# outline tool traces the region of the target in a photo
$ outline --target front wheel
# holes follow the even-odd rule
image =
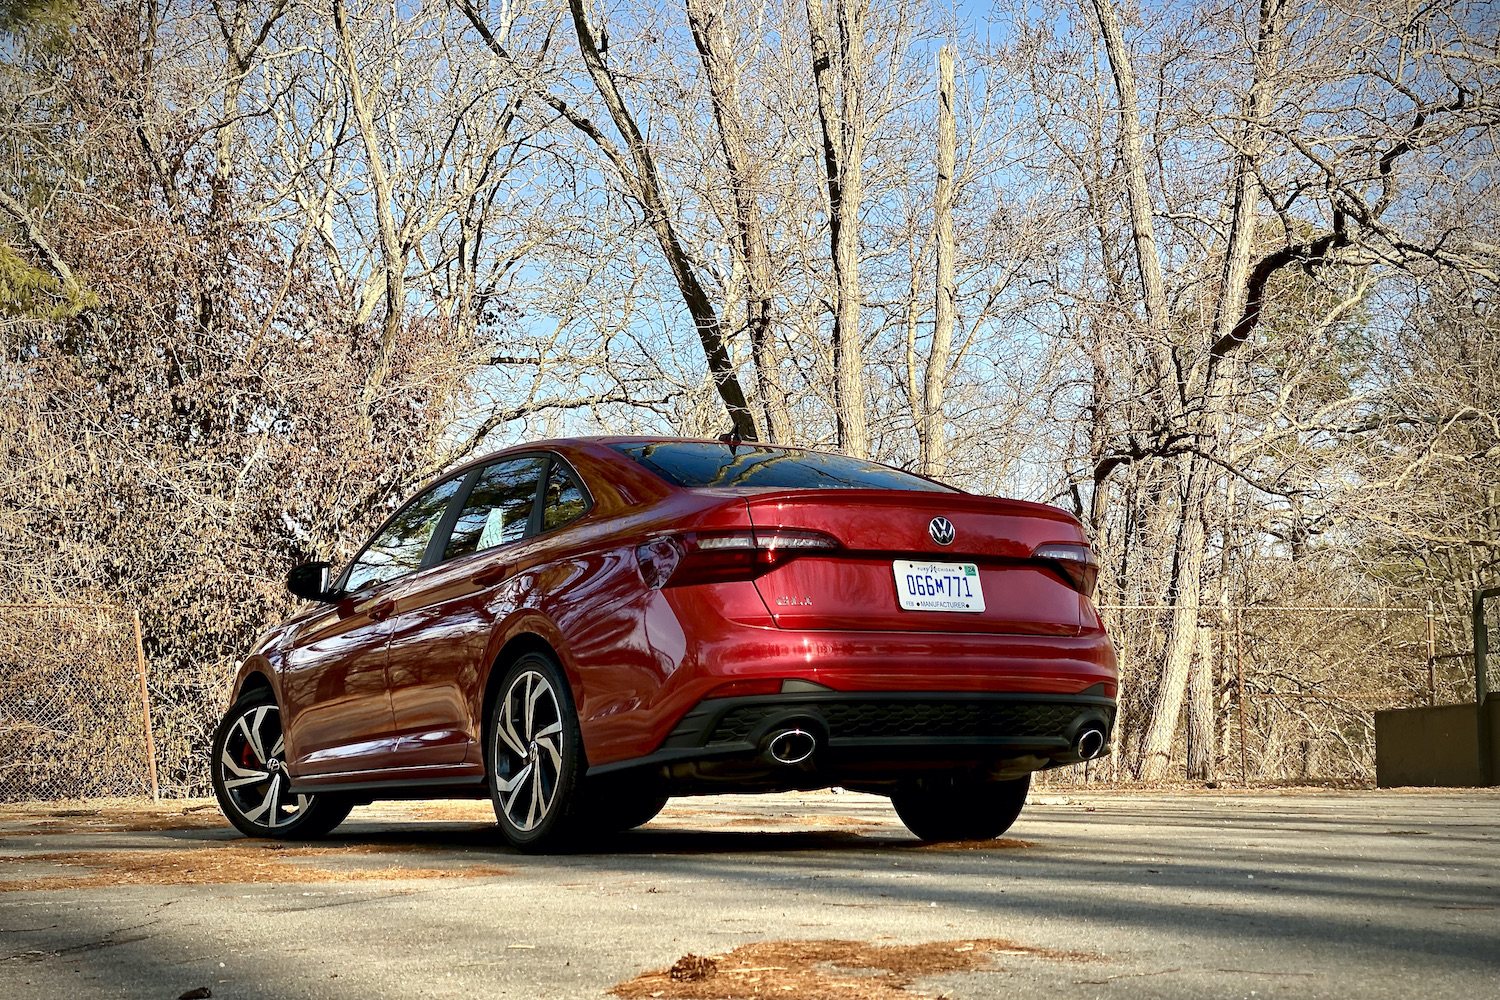
[[[515,848],[532,854],[556,850],[569,844],[578,832],[585,812],[579,790],[585,760],[580,730],[573,711],[570,692],[562,672],[550,658],[538,653],[527,653],[507,670],[489,720],[488,772],[493,804],[503,835]]]
[[[226,818],[246,836],[283,839],[313,839],[326,835],[347,817],[353,805],[346,800],[320,795],[290,794],[290,776],[284,763],[285,745],[278,705],[269,692],[254,692],[241,697],[222,719],[212,743],[211,776],[215,795]]]
[[[1030,781],[1030,774],[1013,780],[997,781],[947,775],[918,778],[899,787],[892,795],[892,803],[902,821],[913,834],[925,841],[990,840],[1006,832],[1018,817],[1025,803]]]

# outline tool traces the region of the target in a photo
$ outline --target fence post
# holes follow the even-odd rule
[[[1242,786],[1248,787],[1248,772],[1246,743],[1247,739],[1245,700],[1243,637],[1243,612],[1239,609],[1236,613],[1236,640],[1239,726],[1240,732],[1240,757]]]
[[[1492,756],[1492,739],[1486,702],[1489,694],[1487,662],[1488,656],[1488,625],[1485,613],[1485,600],[1500,597],[1500,587],[1475,591],[1472,600],[1472,634],[1475,677],[1477,735],[1481,774],[1486,785],[1495,783],[1497,776],[1493,773]]]
[[[133,610],[133,619],[141,692],[141,696],[151,787],[153,802],[159,802],[159,790],[153,731],[147,682],[147,671],[142,638],[141,620],[138,608]]]
[[[1428,654],[1427,658],[1429,701],[1429,707],[1435,706],[1435,661],[1436,659],[1433,604],[1430,599],[1427,603],[1427,636]]]

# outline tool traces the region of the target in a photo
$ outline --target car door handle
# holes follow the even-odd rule
[[[472,583],[480,587],[490,587],[506,579],[510,572],[508,565],[501,564],[487,567],[477,572],[470,578]]]
[[[368,612],[369,617],[374,621],[382,621],[389,617],[395,610],[395,603],[391,600],[383,600],[370,609]]]

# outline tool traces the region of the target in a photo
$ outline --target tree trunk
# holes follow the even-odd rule
[[[1198,381],[1202,402],[1195,423],[1199,452],[1183,460],[1189,466],[1173,560],[1172,617],[1148,727],[1141,748],[1137,774],[1144,780],[1158,780],[1167,770],[1197,636],[1206,535],[1205,528],[1206,500],[1220,466],[1203,456],[1221,449],[1227,404],[1236,379],[1235,357],[1218,357],[1211,349]],[[1281,7],[1278,0],[1262,0],[1255,73],[1235,161],[1235,197],[1211,344],[1224,343],[1243,323],[1252,271],[1251,261],[1259,195],[1256,178],[1259,150],[1258,123],[1270,113],[1274,88],[1268,83],[1278,64]],[[1166,297],[1157,298],[1161,273],[1151,229],[1151,210],[1140,141],[1133,71],[1111,0],[1093,0],[1121,102],[1120,151],[1126,178],[1146,310],[1167,354],[1158,354],[1164,403],[1183,399],[1187,386],[1179,381],[1164,332]],[[1173,404],[1166,412],[1174,423],[1181,423]]]
[[[394,213],[392,187],[356,59],[343,0],[333,0],[332,13],[348,83],[351,103],[364,147],[380,240],[385,289],[385,313],[374,367],[368,381],[365,402],[367,411],[375,391],[387,376],[390,359],[404,316],[406,259]]]
[[[1207,463],[1194,456],[1184,460],[1188,467],[1174,555],[1174,580],[1169,601],[1172,611],[1161,671],[1152,702],[1150,719],[1139,750],[1138,777],[1147,781],[1161,780],[1166,774],[1170,761],[1172,743],[1177,727],[1196,644],[1202,569],[1205,551],[1204,505],[1208,472]]]
[[[743,260],[746,321],[757,378],[757,389],[770,442],[788,443],[792,436],[785,395],[778,376],[779,358],[772,329],[774,284],[763,213],[756,197],[760,172],[757,159],[747,149],[743,106],[739,91],[738,69],[732,55],[723,5],[708,13],[703,9],[707,0],[685,0],[688,21],[708,84],[713,113],[735,209],[738,248]]]
[[[1216,764],[1215,662],[1215,631],[1201,626],[1198,630],[1197,654],[1192,666],[1188,684],[1187,719],[1187,772],[1189,779],[1206,781],[1213,777]]]
[[[862,343],[859,328],[861,306],[858,249],[858,216],[862,194],[862,159],[864,134],[860,103],[863,97],[863,18],[853,4],[842,2],[835,8],[839,35],[839,107],[835,109],[833,67],[825,32],[827,27],[822,0],[806,0],[816,93],[822,133],[829,205],[829,225],[836,293],[834,328],[835,406],[839,450],[858,457],[866,457],[869,447],[863,385]]]
[[[953,221],[954,177],[956,165],[956,125],[953,107],[954,87],[954,64],[951,50],[945,44],[939,51],[939,106],[937,163],[938,167],[934,209],[936,259],[935,313],[931,348],[927,364],[920,437],[922,472],[930,476],[942,476],[946,461],[946,429],[943,411],[943,400],[955,318],[954,238]]]
[[[610,162],[625,187],[638,202],[678,286],[684,304],[694,324],[714,385],[728,412],[734,431],[744,440],[757,440],[756,426],[724,338],[718,314],[699,278],[670,214],[654,158],[603,57],[582,0],[568,0],[581,56],[597,91],[627,147],[628,158],[593,121],[565,101],[532,81],[531,92],[597,147]],[[531,79],[527,68],[518,65],[469,0],[457,0],[458,5],[492,53],[516,69],[523,79]]]
[[[1118,148],[1128,196],[1128,206],[1150,342],[1148,347],[1155,364],[1162,420],[1169,420],[1176,414],[1181,397],[1170,342],[1171,319],[1160,260],[1154,233],[1154,209],[1147,181],[1134,70],[1112,0],[1092,0],[1105,44],[1107,57],[1115,80],[1119,106],[1119,129]]]

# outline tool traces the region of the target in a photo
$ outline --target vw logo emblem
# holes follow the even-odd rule
[[[932,519],[929,525],[929,532],[933,540],[940,545],[950,545],[955,539],[955,527],[947,518],[939,516]]]

